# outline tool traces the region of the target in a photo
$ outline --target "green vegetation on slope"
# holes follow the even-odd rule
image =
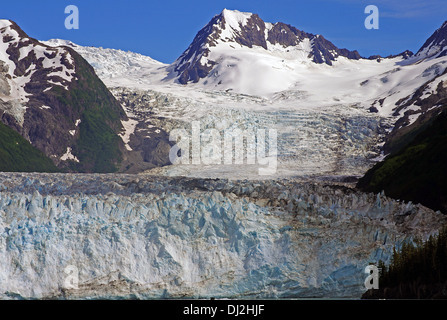
[[[78,172],[98,172],[100,173],[117,171],[122,158],[120,147],[121,140],[117,134],[121,128],[121,124],[120,119],[125,117],[124,111],[120,105],[102,82],[96,75],[93,69],[81,56],[74,52],[70,54],[75,58],[76,72],[78,79],[75,84],[71,86],[69,91],[57,87],[55,93],[59,102],[68,107],[72,108],[72,112],[80,115],[81,122],[80,127],[80,136],[73,148],[74,153],[80,162],[70,164],[70,170]]]
[[[104,110],[98,109],[91,109],[84,112],[82,116],[80,128],[80,137],[77,146],[78,150],[77,153],[80,161],[84,164],[83,169],[92,172],[102,173],[109,172],[114,172],[118,170],[116,161],[118,161],[121,157],[121,153],[118,148],[120,139],[110,127],[102,120],[106,117],[103,114]]]
[[[364,298],[406,299],[415,298],[420,299],[447,298],[447,227],[443,227],[436,237],[431,237],[424,243],[420,240],[414,245],[406,242],[399,251],[394,250],[391,264],[387,267],[381,260],[378,266],[380,270],[379,285],[379,290],[370,290],[364,294]]]
[[[50,159],[45,156],[42,152],[35,148],[17,132],[0,122],[0,171],[7,172],[17,171],[28,172],[57,172],[58,170]]]
[[[364,191],[377,193],[384,190],[386,195],[393,198],[420,203],[434,210],[439,210],[447,214],[447,110],[444,110],[423,130],[416,135],[408,144],[398,151],[390,155],[383,161],[377,164],[364,175],[358,182],[357,187]]]

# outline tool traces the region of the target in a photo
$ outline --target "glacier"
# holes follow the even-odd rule
[[[349,176],[360,176],[372,166],[381,154],[380,148],[388,131],[392,126],[390,119],[366,111],[358,104],[336,104],[326,107],[318,105],[306,107],[300,104],[299,99],[305,93],[298,93],[293,91],[276,95],[272,100],[256,96],[244,95],[228,92],[215,92],[205,91],[195,92],[203,97],[194,96],[193,92],[187,97],[174,93],[151,90],[139,90],[120,87],[112,87],[111,91],[121,104],[131,119],[143,123],[149,140],[154,128],[160,128],[167,132],[182,130],[191,134],[192,122],[198,122],[202,133],[208,129],[218,130],[222,137],[225,131],[233,132],[237,130],[252,132],[259,130],[277,130],[278,167],[274,175],[265,178],[273,179],[297,176],[319,176],[326,175]],[[206,178],[237,178],[260,179],[258,169],[262,166],[238,165],[228,165],[220,164],[211,166],[203,165],[170,165],[152,169],[145,173],[168,176],[184,176]],[[243,148],[247,152],[247,144]]]
[[[394,249],[405,243],[427,238],[446,222],[446,216],[419,205],[391,199],[382,194],[368,194],[357,191],[352,182],[385,155],[381,151],[385,136],[403,114],[410,112],[412,122],[421,114],[419,105],[403,106],[422,85],[429,84],[426,89],[428,95],[445,80],[445,56],[428,59],[396,57],[354,60],[339,57],[332,65],[316,65],[307,59],[309,42],[288,52],[290,48],[237,48],[237,55],[220,46],[211,54],[223,63],[199,83],[182,86],[169,77],[169,66],[145,56],[120,50],[80,46],[65,40],[51,40],[44,43],[51,47],[65,46],[73,48],[85,58],[121,104],[129,117],[121,137],[129,150],[136,131],[151,140],[157,130],[189,129],[192,121],[200,121],[201,128],[254,130],[266,128],[278,130],[278,170],[274,177],[260,178],[257,169],[246,165],[212,166],[167,166],[150,170],[141,174],[70,174],[0,173],[0,299],[101,299],[217,298],[224,299],[269,298],[336,298],[359,299],[364,291],[365,267],[380,260],[389,263]],[[20,102],[10,100],[4,107],[21,116]],[[66,270],[73,271],[78,280],[76,289],[66,285],[71,276]],[[5,79],[0,79],[0,93],[10,89]]]
[[[419,205],[392,200],[381,194],[367,194],[356,191],[350,184],[325,180],[285,179],[259,181],[173,177],[160,177],[152,175],[0,173],[0,298],[77,299],[121,298],[138,299],[183,298],[359,298],[364,291],[365,267],[381,260],[389,263],[393,248],[416,238],[425,239],[436,232],[437,227],[446,221],[446,216]],[[76,269],[79,282],[78,288],[65,287],[68,266]]]

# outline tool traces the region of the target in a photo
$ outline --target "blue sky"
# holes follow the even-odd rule
[[[396,54],[408,49],[416,52],[423,43],[447,18],[447,0],[441,0],[296,0],[159,0],[155,1],[129,0],[124,1],[104,0],[45,0],[39,1],[23,0],[19,1],[5,0],[1,5],[0,18],[14,20],[31,36],[40,40],[55,38],[67,39],[79,44],[128,50],[144,54],[166,63],[171,63],[186,49],[196,34],[210,19],[224,8],[256,13],[266,22],[285,22],[307,32],[322,35],[339,47],[359,51],[362,56]],[[80,30],[66,30],[64,26],[65,15],[64,8],[71,4],[76,5],[80,12]],[[364,12],[365,6],[373,4],[380,9],[380,30],[367,30],[364,26],[364,21],[367,16]]]

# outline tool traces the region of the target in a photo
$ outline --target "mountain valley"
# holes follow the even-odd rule
[[[394,248],[433,236],[446,221],[445,177],[445,111],[447,100],[447,21],[414,53],[407,51],[388,57],[362,57],[357,51],[339,48],[321,35],[312,34],[283,23],[266,23],[256,14],[224,9],[199,31],[187,49],[170,65],[140,54],[114,49],[82,46],[63,39],[39,41],[28,36],[15,22],[0,19],[0,261],[0,295],[1,299],[192,298],[359,298],[364,291],[365,267],[380,260],[390,263]],[[277,168],[272,175],[259,175],[260,163],[172,164],[168,155],[176,142],[169,135],[177,129],[191,134],[194,121],[202,130],[255,132],[274,129],[277,135]],[[65,267],[74,266],[79,272],[79,288],[64,288]],[[220,151],[221,140],[206,145]],[[247,139],[244,143],[245,152],[252,147]]]

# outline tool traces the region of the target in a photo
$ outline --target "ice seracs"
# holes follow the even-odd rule
[[[228,298],[232,299],[321,298],[359,298],[365,290],[365,266],[380,259],[389,263],[394,248],[419,237],[424,240],[436,232],[436,227],[446,222],[445,216],[418,205],[397,202],[382,195],[360,193],[344,185],[303,180],[273,181],[236,181],[157,177],[136,175],[0,173],[0,287],[0,298],[102,299],[123,298]],[[79,273],[78,289],[65,289],[66,267],[76,267]]]

